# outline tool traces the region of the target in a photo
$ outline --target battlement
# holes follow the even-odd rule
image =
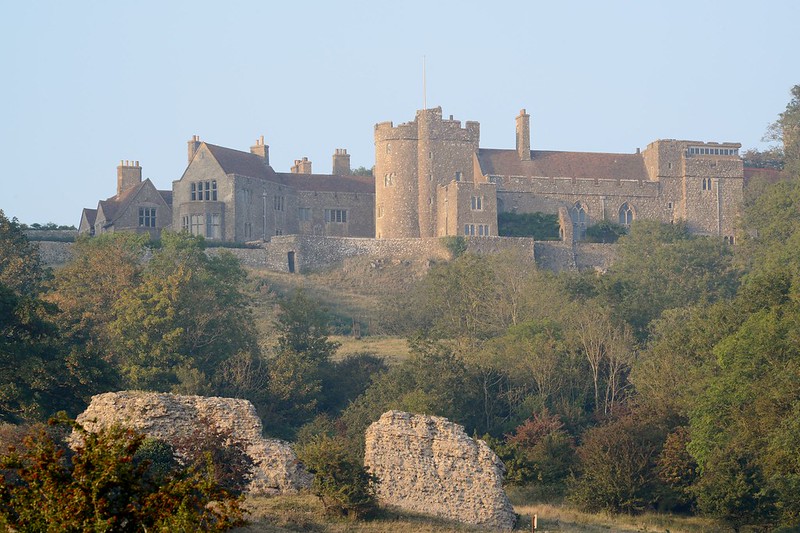
[[[422,135],[426,135],[433,139],[443,139],[463,141],[478,144],[480,135],[480,124],[476,121],[467,121],[462,128],[460,120],[455,120],[451,114],[448,119],[442,119],[442,107],[437,107],[417,111],[414,121],[402,123],[396,126],[390,121],[375,124],[375,138],[376,142],[391,140],[419,140]],[[420,132],[424,130],[424,134]]]

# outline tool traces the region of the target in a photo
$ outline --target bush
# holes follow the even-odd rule
[[[321,501],[328,516],[344,516],[354,520],[363,518],[372,513],[377,507],[375,492],[376,478],[367,472],[359,459],[353,452],[353,447],[348,445],[347,441],[320,434],[298,449],[298,457],[314,477],[312,484],[312,491]]]
[[[659,481],[655,474],[656,462],[664,436],[655,426],[638,417],[630,415],[605,425],[591,429],[585,433],[583,443],[577,450],[579,461],[580,475],[571,481],[571,500],[583,509],[592,512],[600,511],[633,513],[640,512],[652,505],[661,491]]]
[[[540,212],[519,214],[508,212],[498,213],[498,235],[512,237],[531,237],[537,240],[560,240],[560,228],[557,215],[541,213]]]
[[[455,259],[461,256],[467,249],[467,244],[466,239],[462,236],[448,236],[441,238],[441,241],[444,246],[450,253],[451,259]]]
[[[622,236],[627,234],[627,227],[608,221],[602,221],[586,229],[585,240],[594,243],[615,243]]]
[[[176,469],[163,476],[150,475],[150,460],[135,458],[145,440],[142,435],[117,427],[96,433],[89,433],[71,421],[82,440],[70,458],[66,444],[53,439],[49,433],[41,429],[25,438],[25,448],[0,457],[0,523],[19,531],[145,531],[149,530],[224,531],[243,523],[243,514],[238,501],[215,483],[210,472],[211,462],[185,469]]]

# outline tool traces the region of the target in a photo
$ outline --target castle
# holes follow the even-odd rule
[[[156,236],[164,228],[186,231],[216,241],[244,242],[291,234],[386,239],[404,239],[464,235],[470,237],[498,237],[498,212],[558,214],[562,240],[570,243],[582,240],[588,227],[603,220],[628,225],[637,218],[671,222],[683,219],[694,234],[721,236],[732,244],[743,197],[744,170],[737,143],[659,140],[634,153],[593,153],[531,150],[531,116],[523,109],[516,118],[516,145],[514,149],[480,148],[480,123],[443,118],[441,107],[417,111],[415,120],[397,125],[386,121],[375,126],[375,165],[372,177],[351,175],[348,151],[339,148],[334,152],[331,174],[314,174],[307,158],[297,160],[289,173],[275,172],[269,163],[269,148],[262,137],[246,152],[209,144],[195,136],[188,142],[188,165],[181,178],[173,182],[172,191],[157,191],[149,180],[142,181],[139,163],[118,166],[118,195],[100,202],[96,210],[84,209],[79,231],[94,234],[110,231],[139,231]]]

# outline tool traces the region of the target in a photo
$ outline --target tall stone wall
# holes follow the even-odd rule
[[[408,510],[442,517],[495,530],[508,530],[514,528],[516,516],[502,486],[504,467],[502,462],[484,441],[471,439],[464,431],[463,427],[441,417],[418,415],[397,411],[388,411],[366,431],[365,465],[379,480],[377,492],[380,502]]]
[[[288,442],[262,438],[262,425],[252,404],[248,400],[213,397],[188,396],[137,391],[123,391],[95,395],[86,410],[76,419],[86,430],[93,432],[117,424],[172,443],[197,431],[207,431],[211,426],[229,432],[234,442],[241,443],[254,463],[248,492],[258,494],[290,493],[310,486],[311,477],[298,461]]]

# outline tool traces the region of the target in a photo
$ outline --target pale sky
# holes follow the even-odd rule
[[[427,58],[427,107],[441,106],[446,117],[480,122],[482,148],[514,148],[514,118],[523,107],[531,114],[532,149],[631,153],[654,140],[666,138],[741,142],[744,148],[761,147],[765,129],[786,107],[792,85],[800,84],[800,1],[768,1],[485,1],[225,1],[70,1],[0,0],[0,209],[26,223],[78,224],[81,210],[115,194],[118,161],[138,160],[158,189],[168,189],[187,167],[186,143],[195,133],[208,142],[245,151],[263,134],[276,172],[287,172],[294,159],[308,156],[316,173],[330,173],[333,150],[346,147],[354,167],[374,165],[373,124],[410,121],[423,104],[422,57]]]

